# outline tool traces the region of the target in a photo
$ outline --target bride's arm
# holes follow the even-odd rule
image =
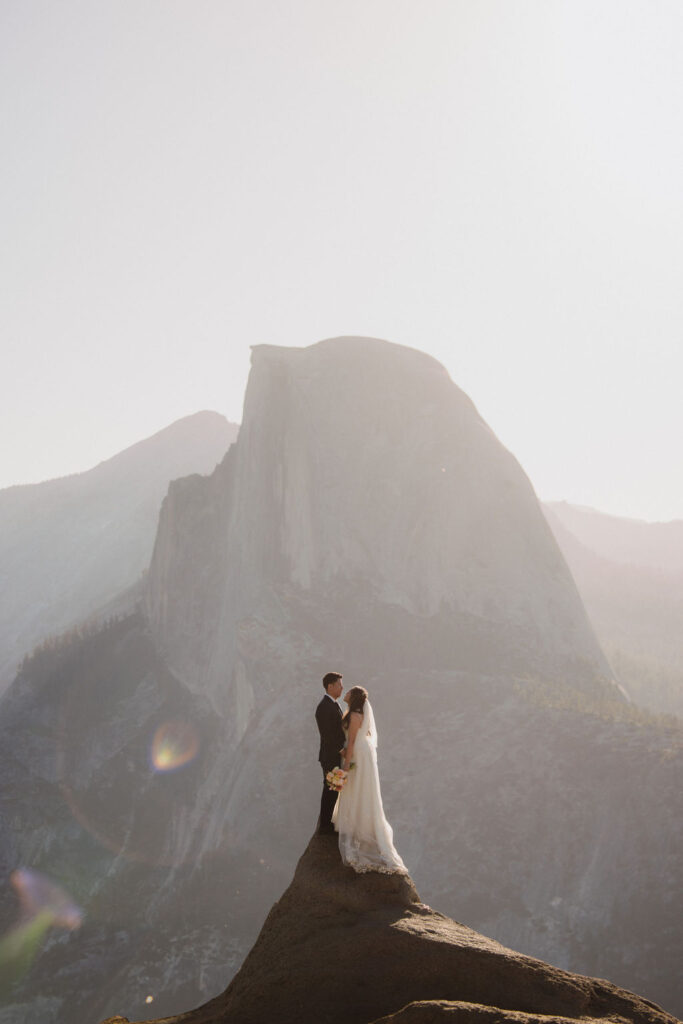
[[[347,770],[353,760],[353,756],[355,744],[355,739],[364,716],[357,712],[352,712],[350,716],[346,754],[342,767]]]

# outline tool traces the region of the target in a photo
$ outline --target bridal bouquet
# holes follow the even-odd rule
[[[333,790],[340,792],[343,788],[348,776],[348,772],[339,767],[336,767],[326,774],[326,782],[328,787]]]

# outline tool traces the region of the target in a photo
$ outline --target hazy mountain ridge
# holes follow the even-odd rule
[[[210,472],[237,435],[237,428],[218,413],[200,412],[177,422],[82,473],[35,484],[14,486],[0,491],[0,690],[8,684],[21,657],[48,634],[61,632],[88,616],[136,582],[148,565],[157,525],[159,508],[170,479],[193,472]]]
[[[563,502],[545,504],[544,512],[571,570],[597,634],[617,677],[635,701],[654,710],[683,716],[683,573],[675,541],[679,536],[683,546],[683,523],[677,520],[667,524],[648,523],[609,516]],[[618,534],[618,545],[609,538],[609,530],[613,521]],[[670,556],[667,563],[662,537],[662,527],[664,539],[671,542]],[[632,541],[632,549],[625,549],[626,540]],[[571,530],[578,522],[577,535]],[[595,521],[600,530],[591,530]]]
[[[652,522],[605,513],[587,506],[562,501],[545,503],[545,507],[551,510],[564,525],[583,545],[612,562],[663,571],[668,574],[683,574],[683,518],[664,522]]]
[[[45,872],[78,860],[88,866],[78,894],[95,911],[89,924],[56,946],[49,974],[42,959],[17,998],[16,1021],[30,1020],[35,992],[52,991],[77,1024],[118,1012],[140,1019],[148,991],[155,995],[155,1013],[176,1013],[222,990],[256,936],[268,905],[282,890],[317,816],[320,782],[313,711],[323,673],[333,667],[370,688],[378,719],[384,803],[400,850],[426,900],[506,944],[577,972],[603,975],[675,1010],[682,1000],[676,972],[683,947],[680,921],[670,895],[681,887],[681,755],[678,728],[646,715],[631,721],[565,563],[526,476],[439,365],[419,353],[373,339],[341,338],[304,349],[256,348],[240,436],[213,474],[176,480],[165,499],[139,614],[92,635],[92,658],[75,642],[68,667],[27,665],[0,707],[0,767],[13,781],[8,793],[17,832],[3,834],[0,854],[6,864],[35,863]],[[148,749],[159,723],[187,719],[199,738],[197,759],[168,776],[150,771]],[[59,774],[51,751],[65,743],[62,707],[77,707]],[[216,966],[227,923],[229,939],[224,978]],[[177,964],[183,942],[193,951]]]

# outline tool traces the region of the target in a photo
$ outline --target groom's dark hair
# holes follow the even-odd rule
[[[323,686],[326,691],[329,686],[338,680],[343,679],[342,674],[334,672],[329,672],[322,678]]]

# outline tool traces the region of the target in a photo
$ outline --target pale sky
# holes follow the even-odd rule
[[[0,210],[2,237],[0,487],[81,471],[189,413],[212,408],[239,422],[251,344],[304,345],[341,334],[373,335],[422,349],[439,359],[525,469],[541,499],[567,499],[612,513],[654,520],[683,518],[683,286],[683,4],[678,0],[466,0],[0,0]]]

